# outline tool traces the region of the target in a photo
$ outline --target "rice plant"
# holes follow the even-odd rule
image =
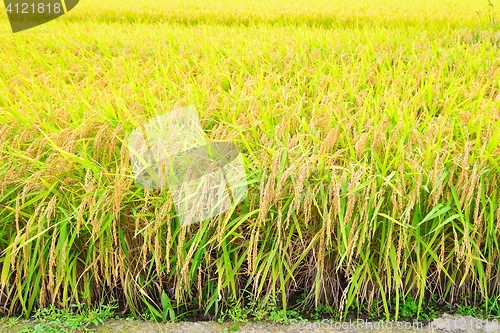
[[[401,315],[399,300],[413,297],[419,313],[432,294],[439,303],[495,304],[498,299],[500,207],[497,186],[500,179],[499,38],[487,18],[471,14],[481,4],[476,1],[436,1],[424,3],[358,0],[348,4],[323,0],[283,2],[217,0],[206,6],[199,1],[109,1],[105,4],[89,0],[63,18],[40,27],[36,32],[0,35],[0,314],[29,316],[36,309],[98,304],[117,298],[121,309],[139,315],[146,313],[161,321],[197,311],[216,316],[224,311],[224,300],[249,301],[248,295],[262,308],[276,299],[285,316],[291,300],[307,290],[302,307],[328,306],[345,316],[357,304],[377,305],[385,317]],[[203,222],[181,228],[168,190],[146,190],[136,184],[132,176],[126,137],[137,127],[156,116],[180,106],[197,104],[204,130],[210,140],[235,142],[244,154],[249,196],[230,211]],[[0,29],[9,30],[5,17],[0,20]]]

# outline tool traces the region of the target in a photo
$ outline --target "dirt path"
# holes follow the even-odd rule
[[[325,321],[321,322],[294,322],[287,325],[267,322],[247,323],[188,322],[160,324],[159,323],[123,320],[110,320],[96,329],[95,333],[127,333],[136,332],[159,333],[228,333],[232,332],[245,333],[306,333],[311,332],[324,333],[328,332],[351,333],[392,333],[415,332],[428,333],[435,332],[456,333],[460,332],[473,333],[500,333],[500,325],[497,320],[487,321],[470,317],[465,317],[445,315],[425,325],[421,323],[397,322],[349,322],[339,323]],[[0,326],[0,333],[17,332],[23,327],[19,324],[13,327]]]
[[[311,332],[324,333],[328,332],[351,333],[355,333],[376,332],[380,333],[399,332],[442,332],[453,333],[457,332],[478,333],[500,333],[500,324],[496,321],[486,321],[470,317],[455,317],[445,315],[426,325],[418,325],[418,323],[400,322],[355,322],[335,323],[325,322],[307,323],[295,322],[287,325],[263,322],[257,323],[229,323],[199,322],[191,323],[187,322],[171,324],[162,324],[114,321],[109,323],[96,332],[105,333],[147,332],[156,333],[164,332],[195,333],[201,332],[212,333],[227,333],[231,332],[252,333],[304,333]]]

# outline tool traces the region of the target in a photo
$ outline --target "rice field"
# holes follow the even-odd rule
[[[431,298],[441,304],[486,304],[487,309],[500,309],[500,196],[497,189],[500,179],[500,37],[496,20],[499,4],[476,0],[396,1],[392,0],[314,1],[215,0],[208,3],[201,1],[119,0],[83,0],[69,14],[40,27],[12,35],[5,11],[0,16],[0,303],[0,315],[28,315],[50,305],[66,308],[74,304],[93,305],[117,300],[121,310],[167,320],[199,311],[216,316],[236,303],[263,309],[271,301],[283,309],[310,309],[323,304],[344,318],[351,309],[371,309],[384,317],[399,316],[400,300],[412,295],[420,311]],[[196,104],[207,138],[234,142],[243,151],[249,196],[229,211],[201,223],[180,227],[169,190],[148,190],[136,185],[132,176],[127,139],[133,130],[155,116],[181,106]]]

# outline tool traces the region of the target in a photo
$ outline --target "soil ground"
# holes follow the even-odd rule
[[[392,332],[396,333],[411,332],[437,332],[456,333],[460,332],[469,333],[500,333],[500,324],[496,319],[488,321],[467,316],[452,316],[444,314],[443,316],[425,324],[421,323],[399,322],[375,322],[353,321],[341,323],[329,322],[295,322],[288,324],[280,324],[268,322],[244,323],[193,322],[167,323],[159,323],[129,320],[111,320],[95,329],[95,333],[128,333],[132,332],[165,333],[175,332],[184,333],[228,333],[232,332],[251,333],[304,333],[313,332],[324,333],[328,332],[351,333],[365,333],[369,332],[386,333]],[[19,332],[28,322],[20,322],[15,327],[0,326],[0,333]]]

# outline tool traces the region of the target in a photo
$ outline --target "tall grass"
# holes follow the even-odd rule
[[[165,307],[179,315],[198,308],[211,313],[220,312],[225,300],[250,294],[259,299],[277,298],[283,308],[306,289],[309,293],[302,305],[331,305],[345,316],[357,303],[380,304],[380,313],[398,315],[400,298],[410,294],[418,300],[419,310],[433,293],[439,302],[494,303],[498,297],[500,208],[497,185],[500,178],[499,141],[499,37],[485,17],[471,15],[471,9],[484,5],[476,2],[436,2],[419,5],[385,2],[370,6],[361,1],[349,5],[299,2],[285,8],[283,4],[220,2],[208,7],[195,0],[178,7],[153,2],[100,4],[89,0],[67,16],[32,33],[0,35],[0,313],[29,315],[34,308],[106,301],[115,297],[122,307],[138,314],[147,311],[163,319]],[[248,177],[249,196],[232,211],[202,223],[180,228],[169,192],[144,190],[133,182],[126,143],[129,132],[157,114],[195,102],[209,139],[234,141],[243,149]]]

